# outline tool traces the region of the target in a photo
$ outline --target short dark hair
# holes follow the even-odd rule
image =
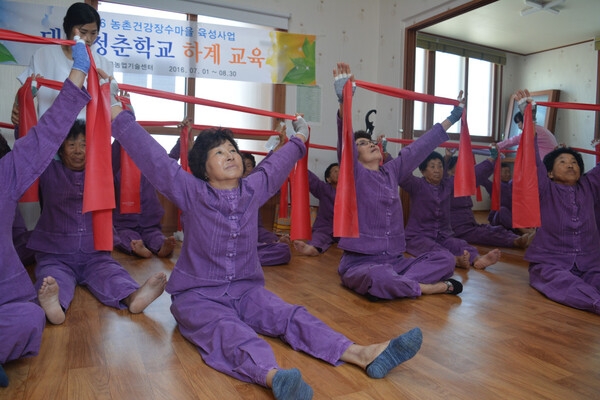
[[[511,165],[510,164],[506,162],[502,162],[501,164],[501,168],[511,168]]]
[[[253,168],[256,167],[256,160],[253,154],[244,152],[241,153],[242,159],[247,159],[251,161]]]
[[[443,167],[444,161],[442,155],[439,153],[434,151],[419,165],[419,169],[420,171],[424,171],[426,169],[429,162],[430,161],[435,159],[439,159],[441,162]]]
[[[360,138],[369,139],[367,140],[372,140],[372,138],[371,134],[370,134],[364,130],[359,130],[354,132],[354,139],[355,141]]]
[[[329,178],[331,174],[331,170],[335,167],[340,165],[337,163],[331,163],[326,169],[324,175],[325,180],[329,179]]]
[[[513,120],[515,124],[519,124],[519,123],[523,122],[523,114],[519,111],[514,115]]]
[[[77,138],[81,133],[85,138],[86,132],[86,121],[82,119],[77,119],[72,126],[69,131],[69,132],[58,150],[58,154],[62,159],[62,155],[64,150],[64,145],[67,140],[73,140]]]
[[[101,20],[99,15],[95,8],[88,4],[80,2],[74,3],[68,8],[63,20],[63,28],[68,39],[74,26],[83,25],[91,23],[96,23],[99,32],[101,25]]]
[[[582,157],[580,153],[569,147],[559,147],[549,153],[544,157],[543,162],[547,170],[547,172],[551,172],[553,169],[555,160],[562,154],[569,154],[573,155],[577,162],[580,169],[580,173],[583,174],[584,168],[584,162]]]
[[[192,148],[189,152],[188,157],[189,166],[193,175],[202,180],[207,181],[206,166],[209,151],[225,142],[229,141],[234,147],[237,152],[240,153],[238,146],[233,137],[233,133],[230,129],[218,127],[220,128],[213,128],[202,130],[195,140]]]
[[[6,140],[2,134],[0,134],[0,158],[4,157],[7,153],[11,151],[11,149]]]
[[[456,166],[458,159],[458,157],[457,156],[453,156],[449,158],[447,164],[447,170],[451,170]]]

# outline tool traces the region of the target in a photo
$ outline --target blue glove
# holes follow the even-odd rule
[[[302,134],[308,141],[309,135],[309,130],[307,122],[300,116],[297,116],[297,119],[292,121],[292,125],[296,134]]]
[[[461,118],[463,111],[463,107],[459,106],[455,106],[450,115],[446,118],[453,124],[459,121]]]
[[[495,160],[497,159],[499,152],[498,153],[498,148],[495,146],[491,146],[490,151],[490,157]]]
[[[72,68],[81,71],[87,75],[90,67],[90,61],[85,42],[78,36],[75,37],[76,44],[72,48],[72,54],[74,62]]]
[[[340,104],[343,103],[343,89],[346,83],[350,77],[350,75],[346,74],[340,74],[335,77],[334,84],[334,88]],[[353,96],[356,89],[356,85],[353,81],[352,84],[352,92]]]

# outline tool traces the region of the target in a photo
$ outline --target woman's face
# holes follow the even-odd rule
[[[85,169],[86,159],[86,139],[84,134],[80,133],[75,139],[66,139],[63,143],[60,153],[60,157],[64,165],[68,168],[74,171],[82,171]]]
[[[206,166],[206,173],[209,183],[214,187],[220,189],[231,189],[237,187],[242,176],[243,172],[243,164],[241,155],[237,151],[233,144],[227,140],[216,147],[208,151]]]
[[[437,159],[428,160],[427,166],[422,173],[426,180],[431,184],[436,185],[440,184],[443,178],[443,170],[444,172],[443,166],[441,160]]]
[[[547,174],[554,182],[561,184],[572,186],[576,184],[580,177],[581,173],[579,165],[576,159],[572,154],[562,153],[555,159],[552,171]]]
[[[339,173],[339,166],[335,166],[331,168],[329,176],[327,180],[327,182],[333,185],[335,185],[338,183]]]
[[[504,182],[509,182],[512,178],[512,172],[510,167],[502,167],[501,170],[501,181]]]
[[[75,35],[75,30],[79,28],[79,36],[85,41],[86,45],[91,47],[95,41],[98,36],[99,32],[98,25],[94,22],[82,25],[78,25],[73,28],[69,35],[69,39],[73,39]]]
[[[252,171],[253,171],[254,167],[252,160],[248,159],[249,158],[244,158],[243,161],[245,168],[244,177],[248,176]]]
[[[355,142],[357,147],[358,155],[358,161],[364,164],[368,164],[374,161],[381,161],[383,158],[380,150],[376,143],[372,141],[365,138],[358,138]]]

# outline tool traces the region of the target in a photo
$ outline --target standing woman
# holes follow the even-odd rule
[[[44,78],[61,82],[66,79],[73,65],[73,57],[71,46],[66,45],[56,46],[44,45],[34,53],[28,67],[18,77],[19,81],[23,84],[29,76],[39,76]],[[98,12],[88,4],[79,2],[71,5],[68,9],[63,20],[63,29],[67,39],[72,40],[75,35],[77,29],[80,37],[88,47],[92,47],[97,38],[99,34],[101,22]],[[42,116],[55,100],[59,91],[45,87],[40,87],[36,96],[38,100],[38,118]],[[96,49],[92,48],[92,54],[96,67],[111,77],[113,73],[113,67],[111,62],[97,53]],[[15,98],[11,117],[12,123],[18,125],[19,114],[17,102]],[[85,108],[79,112],[78,119],[86,119]]]

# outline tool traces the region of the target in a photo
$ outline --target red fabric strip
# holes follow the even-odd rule
[[[482,197],[481,187],[479,186],[477,186],[476,189],[476,200],[480,202],[481,202],[483,198]]]
[[[359,225],[357,209],[356,189],[354,178],[354,146],[352,122],[352,83],[349,79],[344,87],[343,96],[344,100],[343,107],[342,149],[341,153],[340,168],[334,206],[334,221],[333,226],[334,236],[339,237],[350,237],[354,238],[359,237]]]
[[[543,106],[555,108],[569,109],[582,110],[596,111],[600,111],[600,104],[579,103],[565,102],[536,102],[538,106]]]
[[[332,146],[322,145],[310,143],[309,146],[311,148],[326,150],[330,150],[334,151],[338,150],[336,148]]]
[[[175,126],[179,126],[181,122],[179,121],[137,121],[138,124],[142,126],[153,127],[164,127]]]
[[[88,47],[91,65],[88,75],[87,89],[92,98],[87,106],[86,115],[86,157],[85,180],[83,203],[83,212],[92,212],[95,249],[99,251],[111,251],[113,247],[113,236],[112,211],[115,207],[115,197],[111,162],[110,91],[110,84],[106,83],[100,88],[95,63]]]
[[[535,131],[532,116],[531,104],[527,104],[524,115],[523,128],[514,166],[512,207],[513,215],[513,228],[529,228],[541,226],[538,180],[537,177],[536,154],[534,133]]]
[[[139,169],[121,146],[120,157],[121,174],[120,189],[120,194],[119,203],[120,213],[125,214],[137,214],[141,213],[140,187],[141,179],[141,173]]]
[[[19,131],[21,137],[26,136],[30,129],[36,125],[37,125],[37,115],[34,103],[32,91],[32,77],[28,77],[22,87],[18,91],[17,95],[18,99],[19,115]],[[24,203],[27,202],[39,202],[39,179],[36,179],[23,195],[19,201]]]
[[[295,119],[294,115],[283,114],[249,107],[235,105],[227,103],[215,101],[167,92],[154,89],[149,89],[137,86],[126,84],[119,84],[119,88],[126,91],[150,96],[160,98],[179,101],[192,104],[195,104],[219,108],[265,116],[282,119],[291,120]]]
[[[184,125],[181,129],[180,136],[180,159],[181,167],[186,171],[191,172],[188,161],[188,155],[189,149],[188,140],[189,130],[188,126]]]
[[[311,224],[309,198],[308,169],[308,148],[303,158],[298,161],[292,173],[292,181],[291,179],[292,190],[290,232],[290,239],[295,240],[302,239],[311,240]],[[306,144],[309,144],[307,139]]]
[[[141,213],[141,201],[140,197],[141,173],[139,169],[121,146],[120,157],[120,171],[121,175],[120,188],[119,209],[121,214],[137,214]],[[120,96],[116,99],[120,101],[124,109],[131,109],[131,102],[129,97],[125,96]]]
[[[501,163],[499,159],[497,159],[494,166],[493,181],[492,185],[491,202],[491,210],[495,211],[500,210],[501,204]]]
[[[414,92],[409,90],[392,87],[356,80],[356,86],[364,88],[368,90],[394,97],[411,100],[415,100],[429,103],[433,103],[450,105],[459,106],[459,101],[455,99],[452,99]]]
[[[45,38],[43,37],[30,35],[14,31],[4,29],[0,29],[0,40],[14,41],[26,43],[41,44],[49,44],[70,45],[74,45],[75,41],[71,40],[61,39]]]
[[[455,172],[454,187],[454,193],[455,197],[470,196],[476,194],[476,180],[474,166],[474,158],[472,152],[472,148],[470,136],[468,128],[465,108],[461,118],[461,128],[459,149],[460,148]]]

